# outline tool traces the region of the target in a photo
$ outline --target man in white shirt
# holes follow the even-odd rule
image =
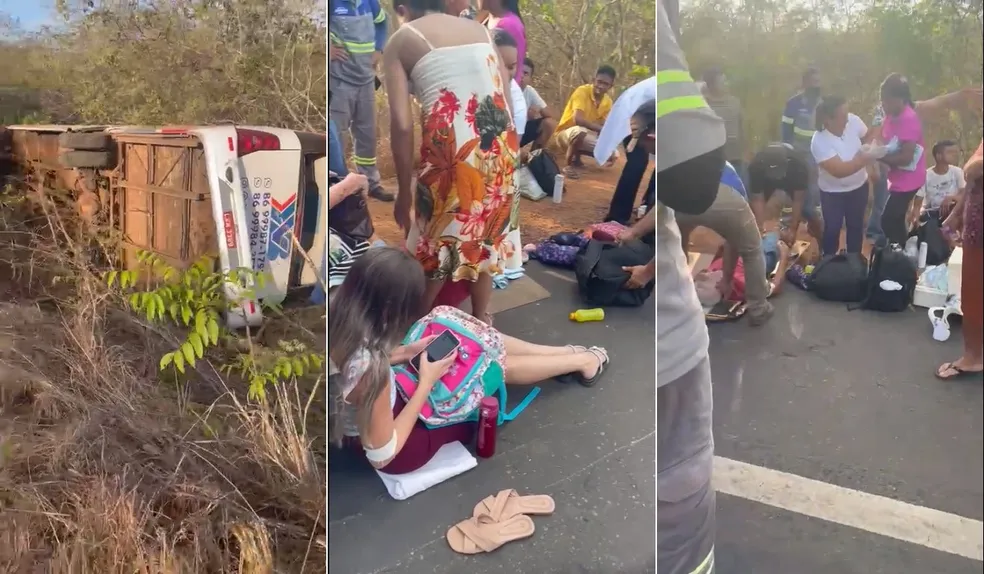
[[[531,143],[534,150],[544,147],[553,135],[557,127],[557,120],[547,104],[530,82],[535,71],[535,64],[528,56],[523,64],[524,67],[521,86],[527,112],[527,121],[520,145],[521,149]]]
[[[959,148],[955,141],[943,140],[935,144],[932,149],[935,165],[927,170],[927,180],[925,185],[918,191],[911,207],[908,219],[911,227],[924,214],[941,222],[944,216],[949,213],[957,199],[958,193],[966,187],[965,177],[962,169],[953,164],[959,163]]]

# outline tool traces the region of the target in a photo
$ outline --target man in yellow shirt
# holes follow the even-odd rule
[[[579,175],[575,169],[582,166],[581,156],[593,154],[598,135],[611,110],[613,102],[608,94],[615,82],[616,72],[611,66],[603,65],[597,70],[593,83],[583,85],[575,89],[567,103],[557,128],[556,137],[557,143],[565,150],[566,160],[565,175],[575,178]]]

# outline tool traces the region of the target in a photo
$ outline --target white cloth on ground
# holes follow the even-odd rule
[[[396,500],[405,500],[430,488],[468,471],[477,466],[477,460],[459,441],[443,445],[430,461],[418,470],[408,473],[397,475],[389,474],[376,470],[390,496]]]

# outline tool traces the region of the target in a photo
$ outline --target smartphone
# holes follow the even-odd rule
[[[440,335],[429,343],[423,352],[427,352],[429,362],[436,362],[444,359],[459,348],[460,342],[456,336],[450,331],[445,331]],[[415,372],[419,372],[420,360],[420,353],[410,360],[410,365]]]

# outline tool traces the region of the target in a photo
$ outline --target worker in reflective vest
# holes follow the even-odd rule
[[[376,66],[385,45],[387,34],[386,12],[382,9],[378,0],[329,0],[329,64],[330,116],[343,136],[350,134],[353,141],[353,162],[358,172],[367,176],[370,187],[369,195],[381,201],[393,201],[394,196],[381,187],[380,176],[376,163],[376,113],[375,108]]]
[[[695,290],[674,212],[698,215],[706,211],[716,199],[724,163],[725,123],[708,107],[691,76],[661,0],[657,16],[657,76],[655,116],[657,181],[657,208],[642,220],[656,231],[655,275],[660,279],[656,282],[657,332],[657,570],[662,574],[710,574],[714,573],[715,495],[711,482],[713,455],[711,371],[708,356],[708,335],[703,311]]]

